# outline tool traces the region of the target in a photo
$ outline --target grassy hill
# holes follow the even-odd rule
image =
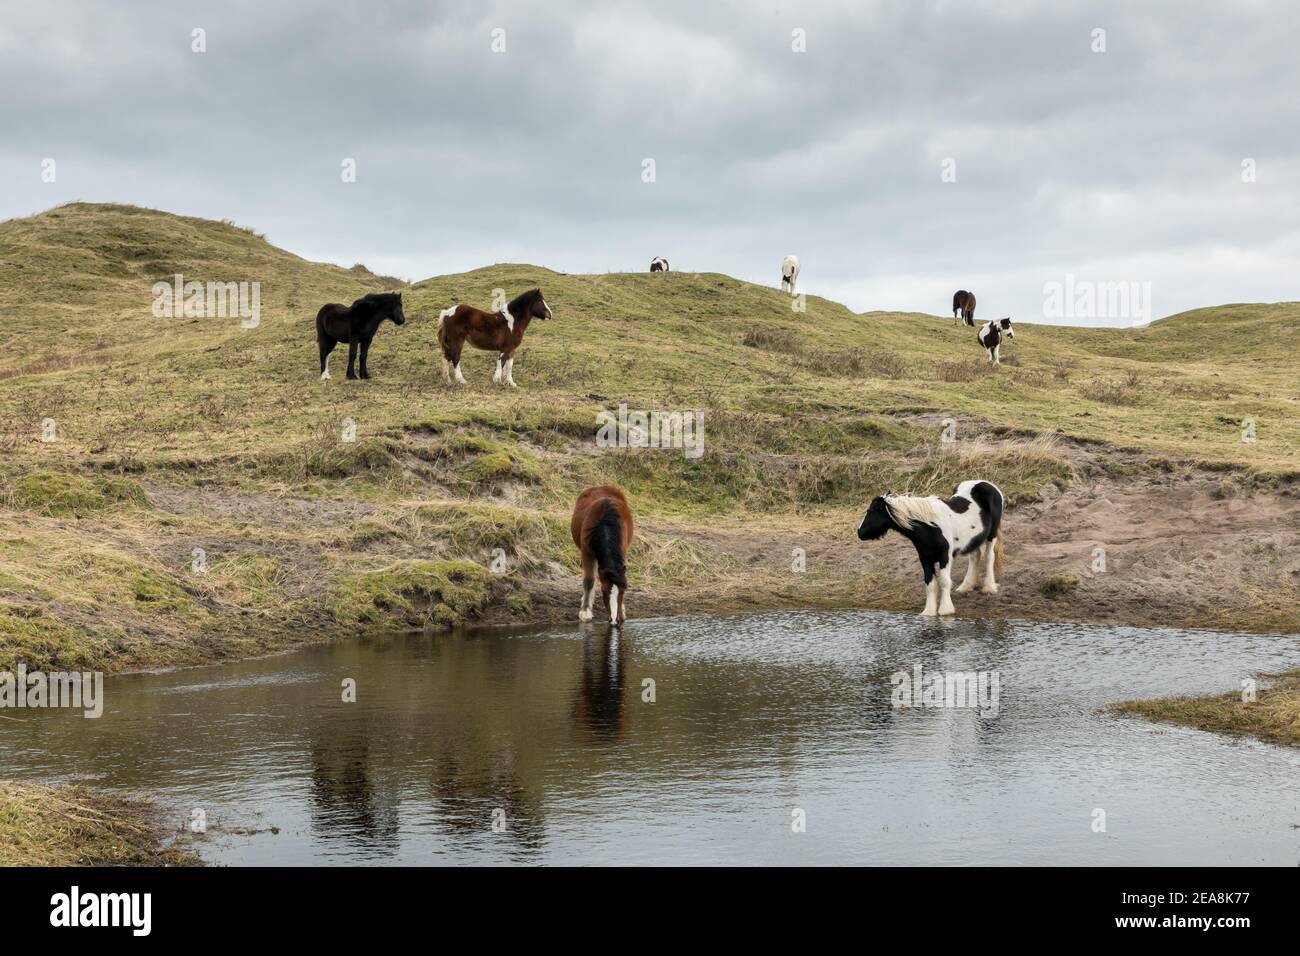
[[[319,382],[313,320],[319,305],[395,287],[390,279],[303,260],[236,226],[123,206],[75,204],[0,225],[0,308],[7,348],[0,352],[0,664],[132,667],[198,661],[371,629],[567,615],[578,598],[567,511],[581,486],[610,480],[626,487],[640,520],[630,612],[826,603],[909,608],[917,601],[912,558],[895,574],[898,551],[867,552],[851,534],[867,501],[882,490],[944,491],[972,474],[998,481],[1019,509],[1056,499],[1099,479],[1180,481],[1207,494],[1229,481],[1234,495],[1265,495],[1285,515],[1300,466],[1300,392],[1291,340],[1300,304],[1234,305],[1183,314],[1135,331],[1023,326],[996,370],[950,317],[852,311],[812,295],[799,315],[783,293],[715,274],[562,275],[534,265],[499,265],[403,287],[407,326],[384,325],[370,353],[371,381],[345,382],[337,353],[331,381]],[[459,300],[488,306],[497,287],[511,294],[541,285],[556,320],[532,326],[515,365],[516,391],[490,385],[491,356],[467,352],[465,389],[444,387],[435,339],[438,310]],[[694,460],[675,450],[597,449],[595,415],[623,403],[635,410],[703,411],[706,454]],[[179,273],[187,280],[261,283],[261,324],[249,330],[233,318],[154,318],[151,285]],[[1254,627],[1291,627],[1281,607],[1260,616],[1242,606],[1195,622]],[[978,612],[1079,616],[1091,601],[1084,593],[1075,604],[987,606]],[[816,556],[804,574],[789,571],[794,547]],[[508,557],[505,574],[487,569],[497,547]],[[1241,442],[1243,419],[1255,420],[1257,442]],[[957,441],[938,441],[947,418]],[[58,440],[40,440],[52,419]]]

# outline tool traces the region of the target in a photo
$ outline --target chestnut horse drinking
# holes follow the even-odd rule
[[[624,600],[627,589],[625,555],[633,537],[633,518],[624,493],[612,484],[586,488],[578,497],[571,520],[572,537],[580,552],[584,578],[584,591],[579,612],[579,621],[591,621],[593,613],[595,581],[598,572],[604,604],[608,610],[611,625],[621,625],[625,619]]]
[[[454,368],[456,384],[466,384],[460,369],[461,353],[466,340],[476,348],[499,353],[492,383],[516,387],[512,374],[514,355],[532,318],[548,320],[553,317],[538,287],[517,296],[502,312],[487,312],[472,306],[461,304],[444,310],[439,317],[437,337],[443,354],[444,378],[449,385],[452,381],[451,373]]]

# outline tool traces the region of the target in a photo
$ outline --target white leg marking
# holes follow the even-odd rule
[[[329,362],[331,355],[327,355],[325,359],[324,368],[321,375],[321,380],[326,380],[331,378],[329,370]]]
[[[462,385],[467,384],[462,375],[459,363],[454,366],[454,372],[455,382]]]
[[[493,384],[500,384],[501,382],[503,362],[500,355],[498,355],[496,363],[496,370],[492,378]]]
[[[939,615],[951,615],[956,613],[951,598],[951,566],[940,568],[937,575],[940,599],[938,611]]]
[[[451,384],[450,369],[450,361],[444,356],[442,360],[445,381],[447,384]]]
[[[514,359],[512,357],[504,363],[505,380],[505,384],[511,387],[517,387],[513,379],[512,372]]]
[[[594,580],[589,586],[584,583],[584,591],[580,607],[579,616],[579,620],[584,622],[592,620],[593,614],[591,607],[594,600],[595,584]]]
[[[990,541],[983,546],[984,558],[984,582],[981,590],[985,593],[994,594],[998,592],[998,586],[995,580],[995,565],[994,542]]]
[[[926,604],[921,616],[937,617],[937,601],[938,581],[935,576],[926,587]]]

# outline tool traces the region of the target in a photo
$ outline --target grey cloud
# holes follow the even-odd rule
[[[1226,301],[1294,299],[1300,80],[1287,3],[819,3],[402,3],[359,5],[140,2],[128,6],[55,0],[18,10],[0,25],[0,81],[4,87],[0,215],[23,215],[72,199],[124,201],[251,224],[297,253],[419,277],[511,258],[571,271],[643,270],[653,255],[667,255],[678,268],[721,271],[775,285],[782,255],[800,254],[805,287],[861,309],[892,308],[943,313],[956,286],[976,287],[983,311],[1034,320],[1042,312],[1042,283],[1064,277],[1153,282],[1159,314]],[[38,162],[48,155],[59,161],[59,182],[40,183]],[[1258,161],[1258,182],[1242,184],[1239,164],[1248,156]],[[358,183],[339,182],[342,158],[358,160]],[[192,28],[207,30],[208,53],[189,52]],[[1089,50],[1094,27],[1107,30],[1107,53]],[[507,54],[489,51],[495,27],[506,29]],[[790,51],[794,28],[807,30],[807,53]],[[639,180],[645,157],[657,161],[657,183]],[[957,182],[941,182],[940,163],[956,160]]]

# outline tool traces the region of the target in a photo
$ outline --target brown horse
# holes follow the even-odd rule
[[[969,326],[974,326],[974,314],[976,303],[976,298],[974,294],[965,290],[960,290],[954,294],[952,307],[955,319],[959,319]]]
[[[461,352],[466,341],[478,349],[498,352],[497,366],[492,383],[516,387],[512,374],[514,356],[532,319],[550,320],[553,316],[538,287],[519,295],[500,312],[487,312],[463,303],[445,310],[439,316],[437,337],[443,356],[444,379],[450,385],[452,381],[451,373],[454,368],[456,384],[466,384],[460,370]]]
[[[614,485],[588,487],[578,497],[571,520],[572,537],[580,552],[584,578],[584,591],[579,613],[579,621],[591,621],[593,614],[595,580],[598,572],[603,600],[608,611],[611,625],[618,626],[625,620],[624,599],[627,589],[625,555],[633,536],[633,518],[624,493]]]

